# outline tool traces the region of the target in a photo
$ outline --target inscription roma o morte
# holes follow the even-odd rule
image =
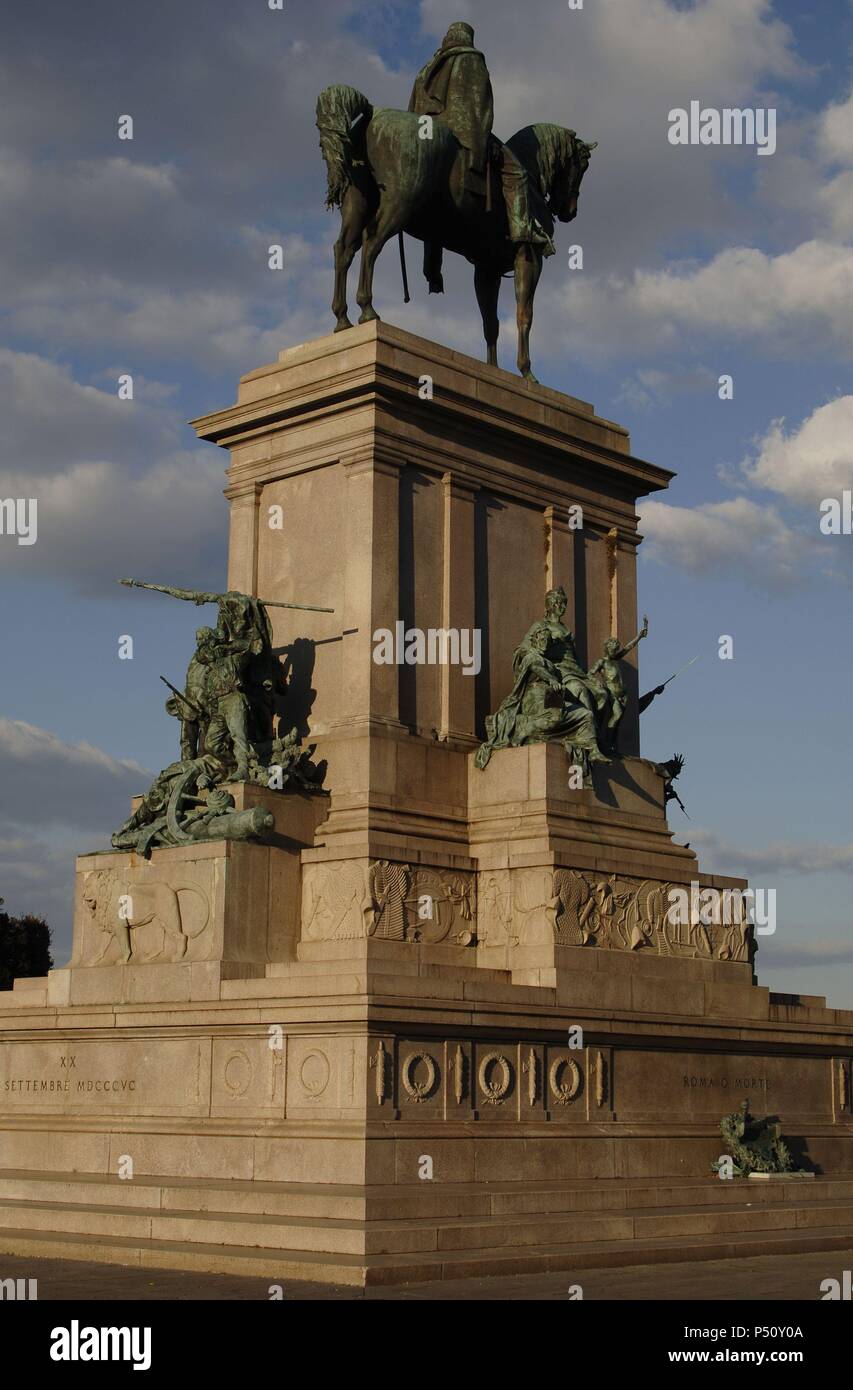
[[[770,1084],[765,1077],[735,1077],[731,1083],[727,1077],[716,1078],[708,1076],[690,1075],[683,1075],[683,1087],[703,1089],[709,1089],[716,1088],[725,1090],[730,1088],[734,1090],[770,1090]]]

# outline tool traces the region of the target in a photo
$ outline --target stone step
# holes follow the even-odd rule
[[[223,1000],[250,999],[279,999],[290,1002],[305,997],[363,994],[379,994],[400,999],[459,1000],[485,999],[492,1002],[541,1003],[541,995],[537,988],[502,981],[486,983],[479,977],[486,972],[470,970],[465,978],[457,975],[405,974],[388,974],[366,969],[363,961],[335,960],[326,973],[313,973],[289,976],[269,975],[263,979],[231,979],[221,981],[221,996]],[[352,969],[344,973],[348,965]]]
[[[23,1229],[89,1237],[101,1236],[182,1242],[187,1241],[197,1245],[228,1243],[251,1248],[277,1248],[285,1238],[289,1249],[301,1251],[323,1251],[333,1254],[360,1254],[366,1248],[364,1223],[328,1218],[283,1217],[263,1214],[143,1210],[85,1203],[20,1202],[0,1198],[0,1232]],[[388,1242],[395,1252],[411,1253],[436,1247],[428,1229],[405,1227],[390,1234]]]
[[[4,1197],[0,1197],[0,1229],[26,1228],[32,1230],[218,1244],[373,1255],[509,1249],[616,1241],[645,1244],[660,1239],[731,1235],[831,1229],[853,1229],[853,1198],[824,1204],[746,1203],[715,1209],[705,1205],[626,1209],[622,1211],[552,1213],[546,1217],[526,1213],[476,1215],[427,1212],[402,1217],[369,1219],[335,1214],[308,1216],[254,1209],[230,1210],[173,1205],[136,1205]]]
[[[504,1181],[481,1185],[463,1183],[372,1186],[261,1182],[141,1175],[125,1181],[112,1174],[37,1172],[30,1170],[0,1170],[0,1198],[8,1200],[103,1205],[130,1209],[259,1214],[287,1217],[330,1217],[358,1220],[397,1220],[434,1218],[545,1217],[598,1212],[642,1216],[750,1208],[758,1210],[801,1208],[808,1210],[853,1201],[853,1178],[818,1177],[810,1181],[772,1184],[721,1182],[717,1179],[571,1180],[530,1183]]]
[[[283,980],[294,980],[327,973],[366,973],[379,976],[416,976],[435,979],[451,978],[496,985],[507,984],[510,979],[509,971],[475,965],[474,961],[468,965],[437,963],[423,956],[395,956],[388,959],[381,954],[354,952],[350,954],[337,954],[321,958],[307,957],[294,961],[268,963],[265,968],[265,977]]]
[[[35,985],[19,990],[15,988],[11,990],[0,992],[0,1012],[10,1009],[33,1009],[42,1007],[47,1004],[47,985],[41,986]]]
[[[526,1251],[484,1249],[379,1255],[328,1254],[283,1248],[246,1248],[225,1244],[200,1245],[194,1242],[101,1235],[82,1235],[23,1227],[0,1230],[0,1252],[36,1258],[60,1258],[155,1269],[166,1268],[262,1277],[275,1281],[303,1279],[357,1286],[367,1283],[375,1286],[517,1274],[565,1272],[572,1280],[585,1269],[798,1253],[849,1249],[853,1243],[853,1225],[843,1229],[827,1227],[788,1232],[772,1231],[670,1238],[645,1241],[614,1241],[541,1247]]]

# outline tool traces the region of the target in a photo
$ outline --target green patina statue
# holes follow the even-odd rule
[[[474,30],[466,23],[452,24],[439,48],[416,77],[408,112],[376,108],[355,88],[339,85],[326,88],[318,98],[316,119],[328,175],[327,206],[341,208],[341,232],[335,246],[335,287],[332,307],[337,331],[349,328],[346,288],[348,270],[359,248],[363,253],[357,298],[363,323],[378,318],[373,302],[374,262],[389,239],[399,234],[402,257],[404,231],[424,243],[424,272],[431,293],[443,291],[442,254],[445,249],[460,253],[474,265],[476,293],[482,317],[489,364],[497,365],[498,297],[501,277],[510,271],[514,276],[517,305],[519,371],[532,381],[529,344],[534,299],[544,257],[554,254],[554,221],[570,222],[576,215],[581,182],[596,144],[582,141],[574,131],[550,124],[528,125],[504,145],[492,134],[493,94],[485,57],[474,45]]]
[[[599,685],[603,693],[600,702],[600,709],[608,706],[606,716],[602,719],[603,739],[609,751],[615,753],[618,739],[618,730],[628,702],[628,696],[622,678],[620,662],[648,633],[648,618],[644,616],[644,626],[634,639],[623,645],[616,637],[606,639],[603,656],[589,669],[589,677]]]
[[[200,841],[217,839],[248,840],[265,838],[274,827],[274,816],[262,806],[237,813],[233,796],[216,785],[225,775],[224,765],[208,754],[200,758],[171,764],[157,776],[136,810],[111,838],[113,849],[132,850],[148,858],[153,848],[173,847]]]
[[[610,759],[599,744],[599,727],[608,699],[606,689],[585,672],[578,659],[572,634],[562,622],[568,599],[562,587],[547,592],[545,616],[533,624],[514,653],[513,662],[515,684],[496,712],[486,720],[487,740],[478,749],[475,760],[478,769],[486,768],[494,749],[555,740],[563,743],[571,764],[581,767],[584,785],[590,785],[592,763],[608,763]]]
[[[781,1135],[781,1123],[769,1119],[757,1120],[749,1117],[748,1101],[744,1100],[737,1111],[721,1119],[720,1130],[733,1163],[733,1176],[747,1176],[751,1173],[795,1173],[792,1156]],[[728,1166],[728,1160],[722,1157],[711,1164],[713,1171],[718,1172]]]
[[[190,662],[183,692],[161,677],[173,692],[165,704],[167,712],[181,720],[180,761],[167,766],[155,779],[137,809],[112,837],[112,847],[147,854],[154,848],[216,838],[247,839],[263,837],[272,828],[274,819],[263,807],[237,813],[233,796],[221,789],[226,782],[251,782],[276,791],[321,792],[325,768],[312,762],[315,745],[302,746],[297,728],[282,725],[281,702],[287,693],[283,673],[272,644],[272,631],[265,602],[237,591],[214,593],[122,580],[125,585],[150,589],[199,604],[218,604],[218,627],[202,627],[196,630],[196,649]],[[313,606],[281,603],[274,606],[330,612]]]
[[[617,754],[618,732],[629,698],[618,663],[648,634],[648,617],[638,635],[625,644],[613,636],[604,643],[604,655],[586,672],[578,659],[573,635],[563,622],[568,595],[561,586],[546,593],[544,617],[533,623],[512,657],[515,683],[495,714],[485,719],[487,738],[475,755],[476,767],[484,769],[496,749],[549,741],[563,742],[571,765],[581,768],[584,787],[591,785],[591,765],[610,762]],[[655,765],[665,783],[665,800],[679,799],[671,784],[683,769],[684,759],[678,755],[667,763]]]

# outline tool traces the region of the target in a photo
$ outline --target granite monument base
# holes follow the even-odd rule
[[[753,932],[742,909],[745,883],[703,874],[693,851],[672,841],[659,765],[640,756],[636,648],[622,665],[627,701],[616,758],[584,788],[570,785],[565,748],[546,743],[498,749],[482,771],[473,760],[486,720],[513,687],[513,651],[560,585],[579,662],[588,670],[612,634],[624,642],[636,633],[637,498],[667,487],[671,474],[631,455],[627,432],[587,404],[377,322],[292,349],[241,380],[237,403],[195,423],[199,435],[230,450],[229,586],[275,603],[315,603],[333,614],[270,608],[276,650],[287,655],[289,717],[327,762],[328,799],[232,787],[238,809],[263,803],[276,817],[269,845],[216,841],[152,852],[89,854],[80,859],[70,965],[0,995],[0,1250],[361,1285],[801,1250],[853,1246],[853,1013],[827,1009],[822,998],[774,995],[755,982]],[[746,1099],[755,1116],[778,1115],[797,1164],[818,1174],[811,1182],[719,1180],[710,1166],[725,1150],[718,1125]],[[377,661],[377,633],[392,634],[412,632],[479,636],[479,661]],[[727,911],[671,917],[673,895],[711,888]]]

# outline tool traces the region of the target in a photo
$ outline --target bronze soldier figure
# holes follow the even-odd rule
[[[232,777],[237,781],[248,780],[250,748],[248,727],[249,703],[245,690],[245,677],[250,657],[257,654],[257,640],[240,639],[233,641],[215,640],[207,643],[197,651],[198,660],[207,668],[206,696],[211,713],[210,722],[205,733],[205,751],[224,761],[228,760],[229,744],[236,767]]]
[[[194,760],[204,744],[204,734],[209,718],[206,696],[208,664],[202,660],[200,655],[216,637],[215,631],[207,626],[196,630],[196,650],[188,665],[185,682],[185,699],[178,694],[172,695],[166,702],[165,708],[169,714],[178,718],[181,722],[180,748],[182,761]]]
[[[430,115],[447,125],[467,155],[466,186],[490,199],[489,171],[491,165],[498,169],[507,215],[510,242],[536,244],[546,257],[555,254],[554,242],[531,213],[528,174],[513,152],[493,135],[493,95],[490,77],[484,55],[474,47],[474,30],[468,23],[458,22],[451,25],[434,56],[420,71],[415,81],[408,109],[419,115]],[[441,244],[429,242],[425,254],[425,266],[431,292],[441,292]]]

